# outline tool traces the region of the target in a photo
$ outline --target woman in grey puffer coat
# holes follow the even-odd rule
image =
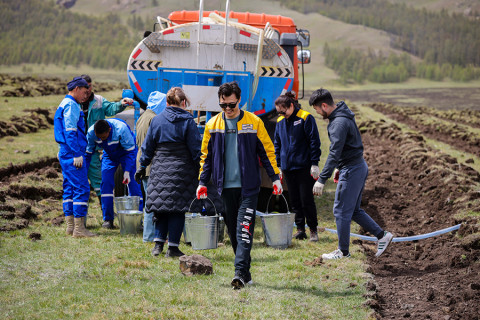
[[[201,137],[193,117],[189,112],[185,110],[189,102],[183,90],[178,87],[172,87],[167,94],[167,108],[159,114],[153,118],[142,146],[142,155],[140,159],[140,167],[135,175],[141,178],[143,170],[151,163],[151,170],[148,182],[146,208],[148,212],[153,212],[155,217],[155,246],[151,254],[156,256],[161,253],[168,236],[168,249],[165,257],[174,257],[184,255],[178,248],[185,221],[185,212],[189,210],[190,203],[195,197],[195,191],[198,184],[197,175],[198,177],[201,142]]]

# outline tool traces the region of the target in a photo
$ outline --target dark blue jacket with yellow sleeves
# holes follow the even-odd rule
[[[237,123],[237,129],[238,155],[242,187],[242,195],[247,197],[254,195],[259,192],[261,183],[259,159],[272,181],[279,180],[278,175],[279,171],[276,162],[273,144],[265,128],[263,121],[255,115],[247,111],[240,110],[239,119]],[[201,165],[199,179],[201,185],[207,185],[211,178],[220,195],[223,190],[224,171],[225,133],[225,120],[223,112],[210,119],[206,125],[203,138],[202,145]]]
[[[278,164],[281,169],[286,171],[306,168],[310,168],[313,165],[318,165],[321,153],[320,146],[320,140],[317,126],[314,117],[308,112],[296,107],[294,111],[288,119],[282,116],[278,117],[276,128],[274,141],[276,158]]]

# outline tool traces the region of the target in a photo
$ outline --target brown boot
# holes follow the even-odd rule
[[[72,215],[68,216],[65,216],[65,220],[67,228],[66,229],[66,235],[73,235],[74,227],[74,216]]]
[[[85,217],[80,217],[82,218],[74,218],[74,226],[73,237],[76,238],[89,237],[93,237],[97,235],[93,233],[92,233],[88,230],[85,227]]]

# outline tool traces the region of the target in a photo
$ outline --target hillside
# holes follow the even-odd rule
[[[399,57],[407,51],[399,45],[392,49],[392,44],[397,37],[389,31],[388,25],[383,29],[374,26],[369,27],[317,13],[304,14],[281,5],[290,1],[257,0],[253,9],[251,1],[241,0],[231,2],[231,9],[235,11],[264,12],[270,14],[279,14],[293,18],[299,28],[310,29],[312,39],[310,49],[312,53],[312,63],[305,68],[306,82],[317,81],[328,82],[338,79],[344,84],[354,81],[361,83],[367,80],[375,82],[390,82],[403,81],[413,76],[434,80],[452,79],[459,81],[466,81],[480,77],[480,70],[468,67],[455,67],[453,63],[443,66],[431,57],[440,56],[438,52],[429,53],[424,63],[418,69],[406,68],[385,59],[392,54]],[[198,1],[182,1],[180,7],[175,0],[150,1],[128,0],[77,0],[72,9],[62,10],[50,0],[26,0],[49,4],[56,15],[64,20],[72,20],[64,17],[72,16],[96,26],[89,34],[89,48],[96,52],[85,51],[70,59],[59,56],[49,60],[50,52],[67,52],[56,47],[61,47],[64,42],[56,36],[56,42],[46,46],[36,45],[35,49],[41,48],[48,52],[41,52],[35,56],[24,54],[32,51],[31,47],[23,49],[26,44],[14,41],[21,36],[15,30],[21,28],[23,20],[13,26],[3,26],[1,30],[6,30],[1,37],[0,53],[3,58],[12,42],[18,53],[12,58],[2,59],[3,63],[9,65],[25,62],[38,63],[47,63],[115,69],[122,71],[130,53],[136,43],[140,40],[144,30],[152,29],[158,15],[165,17],[173,10],[197,10]],[[461,5],[447,0],[419,1],[414,7],[419,9],[423,7],[436,11],[444,9],[450,12],[458,12],[469,8],[469,12],[475,12],[477,2],[472,0],[461,1]],[[205,10],[225,10],[225,0],[205,1]],[[408,62],[416,65],[422,61],[424,57],[411,50],[407,50]],[[380,69],[375,77],[364,70],[353,70],[354,65],[371,69],[371,65],[376,66]],[[335,65],[331,59],[344,60],[352,56],[356,57],[347,65]],[[43,23],[37,22],[38,27],[25,33],[37,43],[35,36]],[[408,72],[403,77],[391,79],[386,74],[388,73]],[[324,48],[326,42],[332,49],[326,64]],[[303,4],[320,3],[320,0],[304,0]],[[478,41],[470,41],[470,50],[478,45]],[[115,53],[115,57],[110,59],[103,55],[104,51],[109,55]],[[355,7],[346,7],[345,12],[354,12]],[[41,21],[42,11],[37,11],[37,17]],[[356,4],[354,0],[345,1],[341,3],[349,3]],[[389,2],[395,5],[399,1],[393,0]],[[112,22],[104,27],[106,20]],[[22,16],[28,16],[29,12],[24,12]],[[123,25],[117,27],[116,22]]]

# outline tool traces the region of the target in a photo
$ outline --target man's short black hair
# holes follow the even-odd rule
[[[218,91],[218,95],[219,99],[223,97],[227,97],[233,95],[231,94],[235,94],[236,98],[240,100],[241,94],[241,90],[236,81],[232,81],[234,82],[225,83],[220,86]]]
[[[110,126],[106,120],[99,120],[95,123],[94,128],[95,133],[98,137],[98,135],[103,134],[109,131],[110,127]]]
[[[92,84],[92,80],[90,76],[86,74],[82,74],[80,77],[84,79],[86,82],[90,84],[91,82]]]
[[[328,90],[322,88],[315,91],[314,91],[309,100],[309,105],[312,106],[316,105],[317,106],[322,105],[320,104],[325,103],[328,105],[332,106],[335,104],[333,98],[331,94]]]

